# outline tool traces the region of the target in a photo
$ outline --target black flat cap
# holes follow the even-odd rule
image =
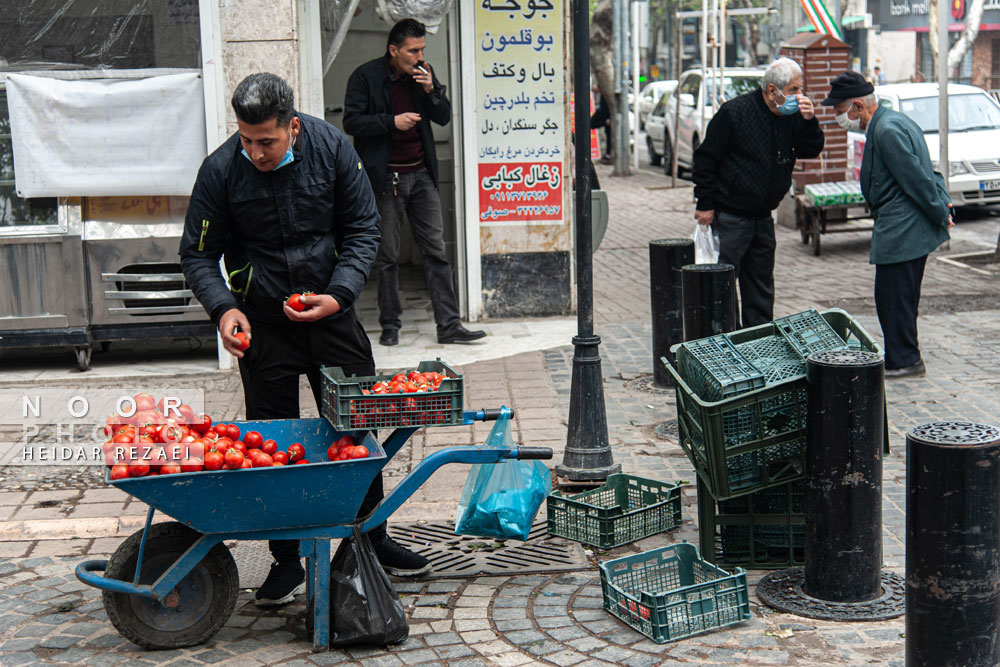
[[[833,106],[843,101],[867,96],[874,92],[874,86],[865,80],[860,73],[853,71],[846,71],[835,77],[831,82],[831,90],[829,96],[820,103],[824,106]]]

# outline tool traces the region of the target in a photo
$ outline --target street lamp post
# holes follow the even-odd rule
[[[578,333],[572,340],[575,348],[572,371],[570,407],[567,441],[562,464],[555,467],[556,475],[575,481],[596,481],[621,471],[621,464],[614,464],[609,442],[599,347],[601,338],[594,333],[593,308],[593,278],[589,142],[590,130],[588,97],[590,69],[589,44],[589,1],[573,0],[573,62],[575,101],[575,191]]]

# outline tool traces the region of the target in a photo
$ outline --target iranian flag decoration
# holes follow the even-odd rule
[[[835,21],[822,0],[800,0],[802,7],[817,33],[830,35],[842,40],[843,38],[840,28]]]

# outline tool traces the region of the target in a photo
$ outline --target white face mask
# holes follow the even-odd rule
[[[836,115],[835,119],[838,125],[844,129],[850,131],[855,131],[860,130],[860,118],[856,119],[849,119],[847,110],[844,113]]]

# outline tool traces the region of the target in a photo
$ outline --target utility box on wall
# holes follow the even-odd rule
[[[825,34],[802,33],[782,43],[779,55],[795,60],[802,67],[804,78],[804,93],[814,104],[815,112],[825,136],[825,146],[823,152],[815,159],[800,159],[796,161],[793,177],[796,193],[801,193],[806,185],[815,183],[844,181],[847,176],[847,132],[835,123],[835,114],[832,107],[820,106],[820,102],[828,96],[832,79],[848,69],[849,47],[837,38]]]

